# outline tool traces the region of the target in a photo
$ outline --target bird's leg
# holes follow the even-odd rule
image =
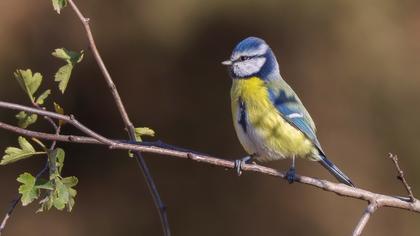
[[[248,164],[252,163],[252,156],[254,155],[249,155],[251,156],[247,156],[243,158],[235,160],[234,163],[234,168],[238,176],[240,176],[242,173],[242,168],[244,164]]]
[[[295,181],[296,177],[295,160],[295,156],[293,156],[292,161],[292,165],[288,171],[286,172],[286,176],[285,176],[289,183],[290,184],[291,184]]]

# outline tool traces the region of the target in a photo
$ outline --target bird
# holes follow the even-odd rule
[[[273,51],[263,39],[256,37],[247,37],[236,45],[229,59],[221,63],[228,68],[228,72],[232,80],[232,86],[230,91],[232,116],[235,130],[240,142],[249,156],[235,161],[236,171],[240,176],[243,164],[257,161],[264,162],[292,158],[291,168],[286,173],[285,178],[292,184],[296,179],[295,157],[318,162],[332,174],[340,182],[350,186],[354,186],[353,182],[335,165],[328,159],[317,138],[315,124],[309,113],[297,95],[281,76],[278,63]]]

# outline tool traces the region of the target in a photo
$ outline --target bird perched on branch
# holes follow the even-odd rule
[[[327,158],[316,136],[316,127],[310,115],[296,94],[280,75],[279,67],[275,55],[263,39],[252,37],[248,37],[237,44],[233,51],[229,60],[222,62],[228,69],[233,82],[231,90],[231,103],[234,125],[238,138],[249,156],[236,161],[237,171],[240,175],[242,163],[247,163],[254,159],[258,161],[270,161],[291,158],[292,162],[291,168],[287,171],[286,177],[291,184],[295,179],[295,158],[301,158],[318,162],[341,182],[353,187],[352,181]]]

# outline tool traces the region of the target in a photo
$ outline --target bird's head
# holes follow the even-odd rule
[[[233,79],[240,79],[249,78],[255,76],[259,77],[264,80],[268,80],[274,76],[279,75],[279,70],[277,62],[275,56],[270,48],[267,43],[263,40],[259,38],[255,37],[248,37],[237,44],[232,53],[230,59],[222,62],[223,65],[228,66],[230,74]]]

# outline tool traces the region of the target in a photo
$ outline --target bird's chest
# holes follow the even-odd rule
[[[235,129],[241,143],[249,154],[256,154],[258,159],[263,160],[274,160],[297,155],[305,151],[299,149],[303,149],[306,139],[303,134],[288,123],[280,114],[269,99],[267,88],[264,86],[264,82],[257,78],[252,78],[244,80],[234,80],[231,92],[232,105],[232,112]]]

